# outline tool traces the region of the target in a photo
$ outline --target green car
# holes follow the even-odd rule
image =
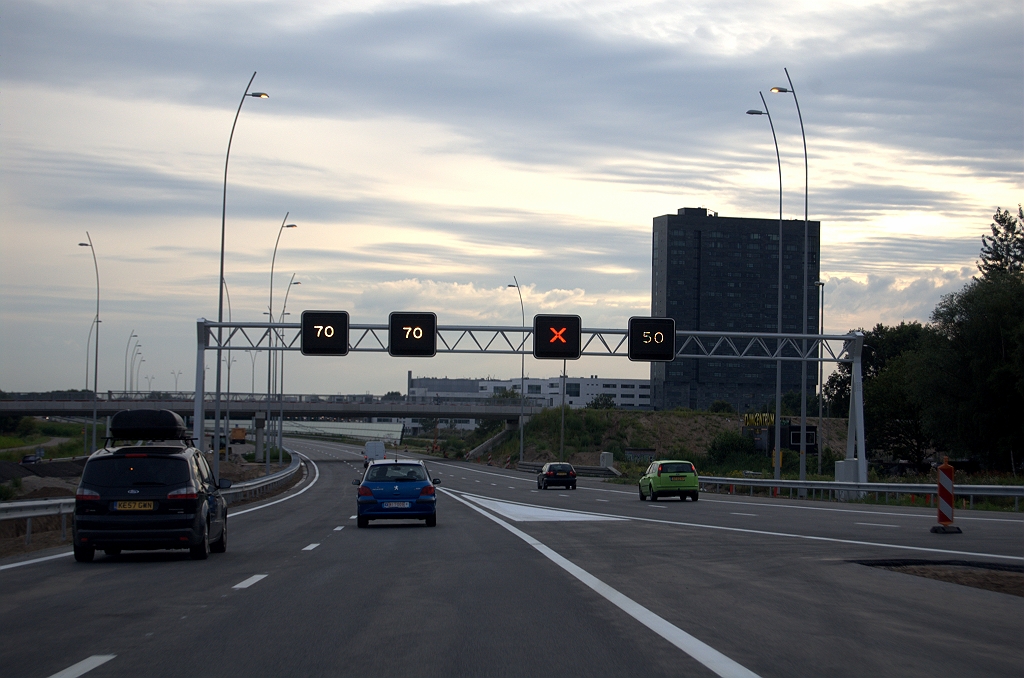
[[[639,497],[642,502],[649,498],[656,502],[660,497],[675,496],[683,500],[688,496],[693,501],[698,501],[698,477],[696,469],[691,462],[679,460],[664,460],[652,462],[639,482]]]

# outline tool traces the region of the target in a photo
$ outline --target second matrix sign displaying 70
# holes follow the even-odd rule
[[[435,313],[394,312],[389,315],[388,353],[393,356],[433,357],[436,353],[437,321]],[[349,351],[349,314],[344,311],[304,311],[301,316],[301,352],[305,355],[346,355]],[[582,355],[582,330],[580,317],[575,315],[539,315],[534,318],[534,341],[533,354],[535,358],[573,360]],[[672,361],[675,356],[675,321],[670,318],[633,317],[629,319],[628,338],[628,358],[635,361]]]

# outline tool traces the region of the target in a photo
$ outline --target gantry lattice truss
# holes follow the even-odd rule
[[[676,358],[750,361],[823,362],[851,363],[851,392],[846,457],[849,462],[856,459],[859,482],[867,482],[861,359],[864,337],[860,332],[840,335],[722,332],[676,330]],[[301,351],[301,325],[297,323],[215,323],[202,318],[197,321],[197,348],[194,434],[197,440],[202,440],[205,402],[203,390],[205,355],[206,350],[236,351],[240,350]],[[531,327],[446,325],[437,327],[436,354],[513,354],[532,353],[533,331]],[[628,357],[628,330],[583,328],[581,335],[582,356]],[[384,324],[350,324],[349,353],[387,353],[389,328]]]
[[[836,335],[723,332],[676,330],[676,358],[749,360],[798,362],[802,361],[852,363],[861,351],[864,336],[859,333]],[[300,351],[301,326],[297,323],[217,323],[200,319],[198,325],[201,343],[207,349]],[[437,354],[532,354],[533,327],[440,325],[437,329]],[[583,328],[582,333],[582,356],[627,357],[627,329]],[[349,353],[387,353],[389,341],[387,324],[351,324]]]

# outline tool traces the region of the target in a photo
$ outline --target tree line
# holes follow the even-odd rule
[[[928,324],[905,322],[892,326],[879,324],[865,334],[863,358],[865,436],[869,453],[919,463],[935,452],[974,459],[990,470],[1009,471],[1021,467],[1024,460],[1024,212],[1019,205],[1017,214],[996,208],[989,237],[983,235],[978,272],[961,290],[943,297],[935,308]],[[823,388],[833,414],[849,412],[851,365],[842,363]]]

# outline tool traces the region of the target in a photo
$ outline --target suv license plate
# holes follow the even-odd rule
[[[409,502],[383,502],[382,507],[386,509],[393,508],[409,508],[410,504]]]
[[[153,510],[154,505],[152,501],[118,501],[116,504],[116,510],[123,511]]]

